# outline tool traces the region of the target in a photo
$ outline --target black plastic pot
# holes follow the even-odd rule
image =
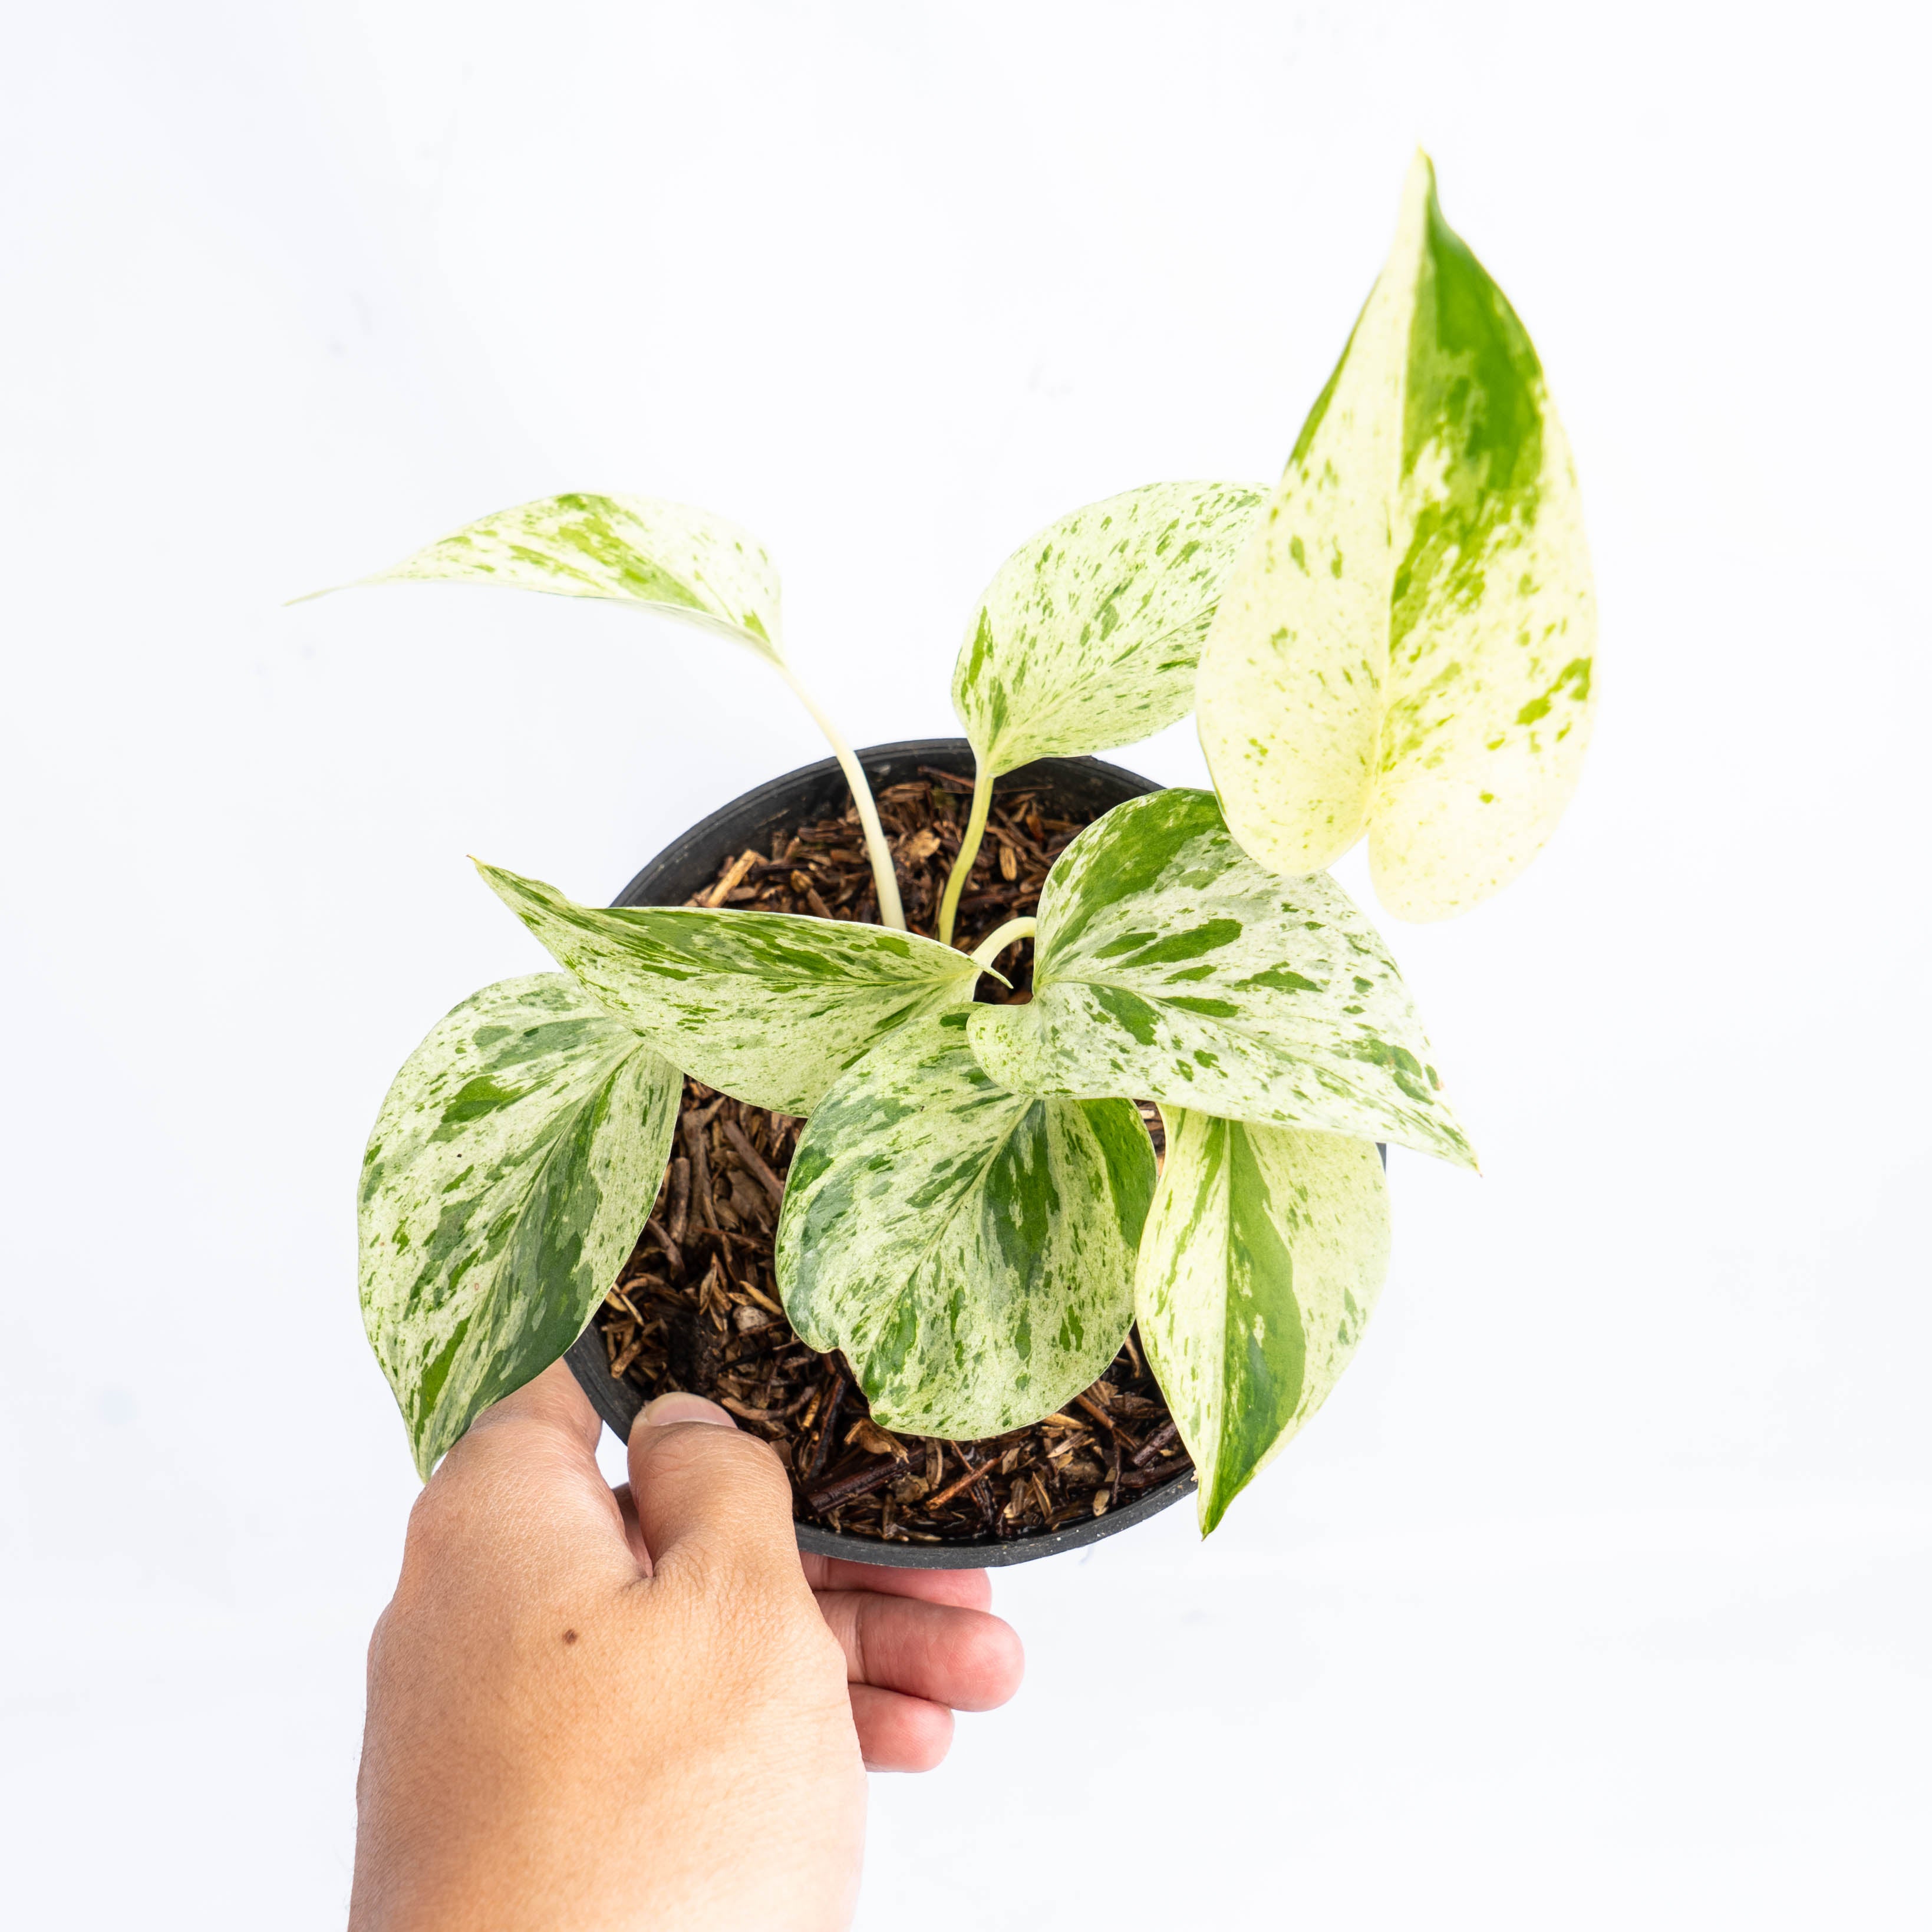
[[[746,794],[685,832],[637,874],[613,903],[617,906],[679,905],[711,883],[723,863],[750,844],[769,851],[774,836],[843,810],[848,795],[846,781],[836,761],[830,758],[776,778]],[[1064,1528],[1012,1538],[924,1545],[844,1535],[809,1524],[797,1525],[799,1546],[812,1553],[895,1567],[975,1569],[1025,1562],[1088,1545],[1129,1528],[1191,1494],[1196,1478],[1192,1470],[1121,1508]],[[1062,813],[1095,814],[1160,788],[1138,775],[1089,757],[1036,760],[1002,777],[1000,790],[1046,787]],[[970,746],[963,738],[904,742],[863,750],[858,754],[874,790],[917,778],[922,764],[970,778],[974,765]],[[625,1440],[644,1400],[634,1386],[610,1376],[602,1336],[593,1324],[572,1348],[567,1358],[574,1376],[605,1423]]]

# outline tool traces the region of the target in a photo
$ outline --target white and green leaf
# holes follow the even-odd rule
[[[968,1034],[981,1063],[995,1082],[1020,1092],[1145,1098],[1212,1114],[1398,1142],[1466,1166],[1475,1158],[1447,1102],[1412,999],[1378,934],[1327,875],[1288,880],[1264,871],[1234,844],[1213,794],[1175,788],[1123,803],[1083,830],[1054,866],[1040,900],[1030,1002],[972,1010]]]
[[[1201,740],[1235,836],[1271,871],[1300,875],[1330,864],[1367,830],[1377,892],[1401,916],[1429,920],[1462,911],[1505,885],[1546,843],[1574,788],[1591,724],[1596,610],[1574,470],[1534,346],[1503,293],[1442,217],[1428,159],[1418,155],[1406,188],[1394,247],[1337,367],[1307,418],[1274,496],[1220,603],[1202,653],[1198,692]]]
[[[739,526],[708,512],[644,496],[571,494],[525,502],[469,524],[363,582],[439,581],[476,583],[633,604],[675,617],[745,644],[775,664],[782,664],[779,582],[776,570],[761,544]]]
[[[914,1021],[884,1040],[832,1086],[808,1124],[791,1166],[776,1246],[777,1277],[791,1323],[812,1347],[842,1349],[878,1419],[888,1426],[961,1439],[985,1437],[1036,1420],[1092,1384],[1112,1361],[1131,1324],[1136,1250],[1156,1178],[1151,1144],[1136,1108],[1126,1100],[1077,1101],[1011,1094],[988,1079],[967,1044],[964,1011]]]
[[[970,1000],[979,970],[969,957],[917,934],[860,923],[746,910],[590,908],[576,904],[543,883],[479,863],[484,878],[540,941],[608,1012],[626,1022],[693,1077],[752,1105],[800,1115],[812,1112],[833,1080],[884,1034],[914,1018]]]
[[[1320,1406],[1352,1357],[1385,1277],[1390,1244],[1386,1186],[1376,1147],[1360,1139],[1222,1120],[1184,1108],[1163,1108],[1167,1152],[1140,1250],[1135,1304],[1141,1342],[1198,1473],[1198,1512],[1203,1534],[1213,1531],[1233,1499]]]
[[[1044,529],[1002,564],[983,596],[955,664],[952,701],[986,773],[995,776],[1042,756],[1083,754],[1134,742],[1182,718],[1192,706],[1195,668],[1216,602],[1268,496],[1265,485],[1194,482],[1150,484],[1084,507]]]
[[[366,1332],[400,1404],[419,1473],[424,1476],[486,1406],[521,1386],[561,1356],[581,1333],[634,1244],[661,1182],[680,1102],[681,1076],[634,1030],[604,1013],[568,976],[547,973],[494,984],[454,1007],[409,1058],[386,1095],[364,1157],[358,1198],[361,1294]]]

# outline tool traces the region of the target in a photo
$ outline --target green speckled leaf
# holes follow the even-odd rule
[[[472,523],[364,582],[423,580],[477,583],[639,604],[746,644],[775,663],[782,662],[778,573],[761,545],[737,526],[703,510],[640,496],[570,494],[517,506]]]
[[[1575,786],[1590,727],[1596,613],[1574,470],[1534,347],[1507,299],[1442,216],[1430,164],[1419,155],[1407,185],[1394,245],[1337,367],[1308,418],[1269,508],[1221,602],[1203,651],[1197,694],[1201,740],[1235,836],[1270,870],[1300,875],[1325,867],[1368,831],[1372,874],[1382,902],[1402,917],[1430,920],[1462,911],[1507,884],[1547,841]]]
[[[583,1330],[634,1244],[662,1180],[682,1089],[680,1076],[636,1034],[599,1010],[566,975],[546,974],[501,982],[466,999],[439,1023],[404,1065],[386,1097],[364,1155],[359,1192],[361,1292],[365,1330],[401,1408],[419,1472],[424,1475],[486,1406],[524,1384],[562,1354]]]
[[[1055,864],[1040,898],[1031,1002],[973,1009],[968,1030],[976,1054],[993,1079],[1018,1091],[1147,1098],[1225,1117],[1392,1141],[1472,1167],[1475,1159],[1448,1106],[1411,999],[1378,934],[1327,875],[1287,880],[1264,872],[1235,845],[1212,793],[1176,788],[1123,803],[1082,832]]]
[[[1230,1122],[1180,1108],[1162,1108],[1168,1142],[1163,1170],[1140,1251],[1135,1309],[1148,1359],[1199,1474],[1198,1510],[1204,1534],[1215,1528],[1232,1501],[1320,1406],[1352,1356],[1386,1276],[1390,1238],[1385,1185],[1376,1147],[1356,1138]]]
[[[998,775],[1040,756],[1087,754],[1134,742],[1181,718],[1192,706],[1195,667],[1216,601],[1268,495],[1265,485],[1177,482],[1146,486],[1083,508],[1042,530],[1004,563],[986,590],[956,662],[952,701],[986,772]]]
[[[1125,1337],[1131,1318],[1135,1252],[1155,1181],[1152,1147],[1136,1110],[1127,1102],[1036,1099],[1003,1090],[987,1078],[968,1046],[961,1011],[912,1022],[883,1041],[832,1086],[809,1121],[791,1166],[777,1244],[777,1276],[792,1324],[813,1347],[843,1349],[878,1419],[886,1426],[961,1439],[983,1437],[1039,1419],[1102,1375]]]
[[[811,1112],[830,1084],[884,1033],[915,1017],[969,1000],[978,971],[968,956],[916,934],[863,924],[758,911],[686,908],[596,908],[576,904],[546,884],[482,864],[482,875],[551,953],[609,1012],[628,1022],[693,1077],[752,1104],[798,1115]]]

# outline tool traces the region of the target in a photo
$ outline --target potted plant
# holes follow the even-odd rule
[[[1502,292],[1442,218],[1428,160],[1416,158],[1390,256],[1276,485],[1156,483],[1072,512],[1013,554],[972,614],[952,680],[972,770],[944,743],[860,757],[799,682],[783,647],[776,572],[751,536],[708,512],[640,498],[565,495],[483,518],[374,579],[474,581],[616,600],[682,619],[754,654],[800,694],[837,759],[727,809],[602,910],[487,864],[482,875],[563,969],[487,986],[442,1019],[397,1075],[368,1145],[360,1190],[365,1323],[424,1474],[483,1408],[568,1352],[592,1390],[712,1382],[791,1466],[802,1517],[884,1559],[976,1563],[1054,1546],[1082,1522],[1100,1530],[1197,1485],[1204,1533],[1322,1401],[1358,1344],[1385,1270],[1390,1224],[1379,1142],[1474,1166],[1408,995],[1381,937],[1324,869],[1366,834],[1376,894],[1400,917],[1446,917],[1498,890],[1545,842],[1574,786],[1591,720],[1594,607],[1574,474],[1532,344]],[[1090,758],[1168,725],[1194,709],[1215,790],[1156,790]]]

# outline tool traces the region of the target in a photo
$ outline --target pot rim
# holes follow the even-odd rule
[[[713,878],[724,846],[741,847],[785,818],[802,819],[823,812],[820,794],[846,795],[846,781],[836,758],[827,758],[781,776],[742,794],[685,831],[636,874],[611,903],[616,907],[678,903]],[[1197,1476],[1191,1467],[1185,1474],[1105,1514],[1052,1530],[1006,1539],[933,1544],[906,1543],[839,1534],[812,1524],[794,1522],[801,1552],[884,1567],[959,1569],[1004,1567],[1092,1545],[1166,1509],[1195,1491]],[[644,1400],[632,1384],[612,1378],[594,1316],[564,1357],[604,1424],[625,1442]],[[1086,782],[1082,788],[1114,794],[1110,806],[1162,788],[1141,775],[1091,757],[1042,758],[1001,775],[995,789],[1021,790],[1044,782]],[[920,764],[971,777],[974,758],[968,740],[953,737],[901,741],[862,748],[856,754],[874,788],[915,778]],[[687,880],[676,898],[664,896]]]

